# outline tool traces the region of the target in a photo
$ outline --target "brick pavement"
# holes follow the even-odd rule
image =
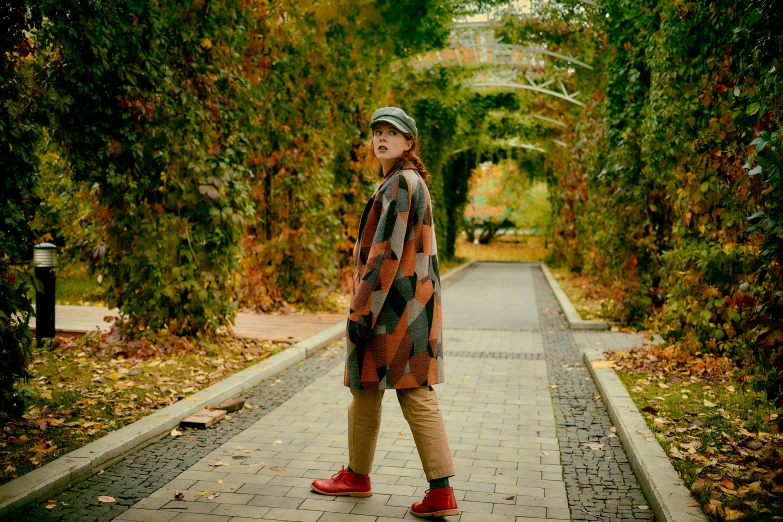
[[[69,522],[95,520],[196,522],[305,521],[385,522],[416,519],[407,511],[411,503],[421,498],[427,487],[412,437],[392,392],[385,396],[383,422],[372,476],[374,495],[366,499],[320,496],[308,490],[312,478],[327,477],[347,462],[346,409],[351,395],[342,385],[342,350],[328,360],[310,360],[249,392],[270,401],[261,414],[246,411],[194,436],[206,442],[188,450],[187,463],[181,452],[182,439],[164,439],[105,472],[114,482],[94,476],[88,489],[73,488],[62,499],[78,506],[68,511],[38,509],[33,513]],[[483,263],[444,291],[444,315],[447,383],[436,386],[458,474],[452,480],[463,514],[448,521],[514,522],[561,521],[582,518],[582,503],[589,489],[599,498],[616,479],[595,455],[581,453],[569,430],[594,431],[595,418],[603,430],[606,413],[583,397],[590,389],[579,389],[579,404],[568,404],[550,383],[563,377],[552,368],[564,354],[571,357],[576,350],[569,331],[550,334],[557,316],[549,310],[551,293],[540,285],[537,265]],[[610,519],[651,520],[640,506],[633,512],[615,509]],[[95,492],[117,496],[119,506],[100,506],[95,500]],[[633,491],[634,478],[620,468],[618,477],[627,491]],[[145,484],[141,500],[133,485],[134,481]],[[174,501],[175,489],[184,492],[185,501]],[[621,461],[622,448],[611,448]],[[592,475],[600,476],[603,482],[591,482]],[[138,468],[127,465],[141,458]],[[580,407],[590,412],[583,416]]]
[[[618,439],[611,430],[612,424],[605,407],[582,359],[582,354],[578,347],[626,348],[641,341],[641,336],[600,332],[570,332],[561,311],[541,272],[535,274],[534,279],[544,345],[547,356],[548,375],[557,423],[557,433],[564,471],[564,477],[572,520],[602,520],[610,522],[650,521],[654,518]],[[594,448],[586,445],[592,443],[602,445]]]

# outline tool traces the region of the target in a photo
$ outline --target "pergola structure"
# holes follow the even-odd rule
[[[475,68],[474,76],[462,85],[471,88],[488,88],[531,91],[549,96],[583,107],[584,103],[577,98],[579,91],[570,92],[561,80],[562,76],[574,76],[579,69],[593,70],[590,65],[572,56],[552,51],[542,46],[531,46],[507,44],[495,35],[495,31],[499,24],[491,20],[489,14],[486,21],[459,21],[454,23],[451,34],[449,47],[417,58],[421,66],[432,67],[439,65]],[[558,127],[567,127],[566,123],[546,115],[541,111],[530,116]],[[546,153],[546,149],[538,145],[511,140],[510,146]],[[546,62],[553,59],[562,64],[557,75],[547,72]],[[553,140],[554,145],[566,146],[561,140]],[[586,4],[595,5],[591,0],[582,0]]]

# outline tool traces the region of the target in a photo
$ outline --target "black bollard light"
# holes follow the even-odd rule
[[[42,243],[34,246],[35,277],[42,283],[42,290],[36,290],[36,339],[39,346],[44,339],[52,339],[55,335],[55,289],[56,283],[55,268],[57,264],[56,253],[56,246],[50,243]]]

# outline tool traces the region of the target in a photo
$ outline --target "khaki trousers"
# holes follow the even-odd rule
[[[429,386],[415,388],[396,390],[398,399],[404,416],[409,425],[428,481],[434,479],[454,476],[454,468],[443,421],[435,391]],[[351,389],[353,399],[348,409],[348,431],[349,465],[354,472],[360,474],[371,474],[372,467],[381,421],[383,390],[365,390]]]

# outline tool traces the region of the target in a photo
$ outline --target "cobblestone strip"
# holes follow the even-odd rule
[[[618,438],[610,437],[612,424],[574,341],[571,331],[567,327],[558,305],[542,274],[536,271],[534,280],[544,344],[547,355],[547,366],[568,500],[572,520],[608,521],[653,521],[653,514],[645,499]],[[588,443],[603,445],[592,450]]]
[[[501,359],[524,360],[543,360],[546,358],[546,354],[542,353],[515,353],[493,352],[456,351],[449,351],[449,356],[456,357],[482,358],[487,359]]]
[[[175,438],[167,437],[145,448],[103,472],[74,486],[57,496],[56,507],[48,511],[43,503],[14,520],[21,522],[36,522],[48,520],[59,520],[65,522],[96,522],[110,521],[139,501],[146,498],[233,437],[247,429],[261,418],[278,407],[325,373],[344,360],[344,341],[339,341],[330,347],[300,363],[264,381],[245,395],[246,402],[257,407],[244,409],[206,430],[183,430],[183,436]],[[102,494],[116,498],[117,503],[102,503],[97,500]]]

